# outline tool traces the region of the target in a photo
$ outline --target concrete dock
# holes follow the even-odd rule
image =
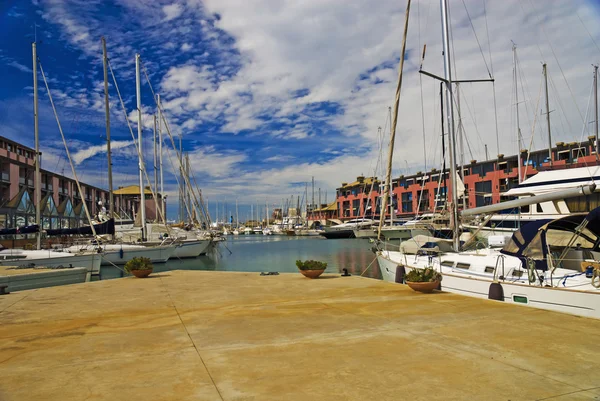
[[[600,400],[600,321],[445,293],[419,294],[404,286],[371,279],[333,275],[310,281],[299,274],[261,276],[257,273],[174,271],[154,274],[148,279],[127,278],[20,292],[0,297],[0,401],[35,400],[423,400]]]

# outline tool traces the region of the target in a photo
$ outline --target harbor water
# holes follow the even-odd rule
[[[235,271],[248,272],[297,272],[295,261],[311,259],[328,263],[326,273],[342,273],[345,268],[350,274],[381,279],[381,274],[369,241],[362,239],[340,239],[330,240],[320,237],[269,236],[257,235],[241,235],[239,236],[228,236],[226,241],[221,242],[216,250],[208,254],[192,259],[170,259],[167,263],[154,265],[154,271],[183,270]],[[102,266],[102,280],[123,277],[123,270],[110,266]]]

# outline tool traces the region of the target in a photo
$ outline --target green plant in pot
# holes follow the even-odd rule
[[[430,267],[426,267],[428,268],[422,269],[415,268],[406,274],[405,279],[406,282],[409,287],[416,291],[427,293],[431,293],[434,289],[438,289],[443,278],[441,273]]]
[[[327,263],[314,260],[305,260],[307,261],[296,260],[296,265],[300,271],[305,277],[312,278],[317,278],[323,273],[327,266]]]
[[[148,276],[152,273],[153,269],[152,263],[150,259],[145,257],[135,257],[127,262],[124,267],[127,272],[139,278],[144,278]]]

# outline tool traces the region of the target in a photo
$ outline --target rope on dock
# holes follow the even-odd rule
[[[364,275],[377,259],[377,258],[376,256],[373,260],[361,274],[360,276],[362,277]]]

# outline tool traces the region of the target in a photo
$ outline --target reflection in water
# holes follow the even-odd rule
[[[352,275],[359,275],[370,265],[364,277],[381,278],[381,274],[374,254],[370,251],[371,245],[366,239],[341,239],[329,240],[318,237],[302,237],[243,235],[241,236],[229,236],[227,241],[220,244],[218,251],[195,259],[171,260],[163,264],[155,264],[153,269],[157,272],[177,269],[184,270],[236,271],[253,272],[271,271],[284,272],[296,272],[295,260],[311,259],[328,262],[326,273],[341,273],[345,267]],[[102,279],[108,279],[122,277],[124,272],[114,267],[108,267],[102,266]]]

